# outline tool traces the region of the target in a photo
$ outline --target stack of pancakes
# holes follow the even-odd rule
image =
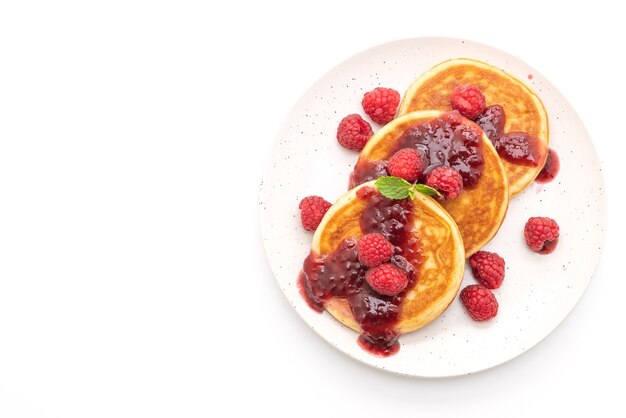
[[[532,182],[541,170],[547,154],[542,157],[537,166],[517,165],[501,159],[484,132],[481,139],[484,164],[480,180],[471,188],[464,189],[457,198],[441,203],[419,193],[413,201],[414,219],[411,229],[419,237],[424,261],[417,269],[417,280],[412,288],[407,289],[400,309],[396,332],[402,334],[417,330],[430,322],[443,312],[456,296],[462,280],[465,259],[480,249],[497,233],[506,213],[510,197],[520,192]],[[414,81],[404,95],[395,119],[380,129],[368,142],[359,157],[359,162],[384,160],[389,158],[395,142],[411,127],[439,117],[445,112],[451,110],[450,99],[454,88],[459,85],[470,84],[478,86],[485,95],[487,104],[499,104],[504,108],[506,115],[505,131],[522,131],[536,137],[543,149],[547,150],[549,135],[547,114],[541,100],[522,82],[498,68],[479,61],[459,58],[438,64]],[[374,182],[369,182],[348,191],[328,211],[313,237],[312,252],[321,256],[332,253],[346,238],[358,239],[363,234],[359,225],[359,218],[366,204],[355,195],[360,187],[374,187]],[[357,331],[362,332],[346,300],[334,298],[325,302],[324,307],[340,322]],[[464,123],[475,125],[471,121],[464,119]]]

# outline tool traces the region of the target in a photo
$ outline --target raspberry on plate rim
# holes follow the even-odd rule
[[[559,226],[554,219],[547,217],[531,217],[524,226],[524,235],[527,245],[531,250],[540,254],[549,254],[553,252],[557,245],[559,240],[560,230]]]
[[[370,124],[357,114],[350,114],[342,119],[339,123],[336,136],[338,141],[343,147],[356,151],[361,151],[373,134],[373,132]]]
[[[501,287],[505,273],[505,260],[496,253],[485,251],[479,251],[471,256],[469,260],[473,275],[479,282],[481,284],[490,289],[495,289]]]
[[[472,319],[476,321],[486,321],[496,316],[498,311],[498,303],[493,293],[485,286],[477,284],[478,285],[469,285],[462,290],[460,294],[460,298],[465,307],[467,312]]]
[[[401,98],[399,92],[390,88],[378,87],[368,92],[366,92],[362,100],[362,105],[365,112],[374,122],[383,125],[394,119]]]
[[[299,208],[301,211],[301,221],[305,230],[310,231],[316,230],[325,214],[331,206],[331,203],[319,196],[307,196],[299,203]]]

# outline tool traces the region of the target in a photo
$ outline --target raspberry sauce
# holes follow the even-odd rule
[[[550,241],[546,241],[544,245],[537,253],[545,255],[550,254],[554,251],[558,243],[559,239],[559,236],[555,239]]]
[[[350,176],[349,183],[349,189],[366,182],[388,175],[386,167],[386,161],[364,161],[362,162],[358,162]]]
[[[499,155],[505,160],[514,164],[530,166],[537,166],[542,156],[542,152],[538,139],[525,132],[512,132],[504,133],[504,127],[506,119],[504,109],[499,105],[487,106],[483,112],[475,121],[483,130],[494,146]]]
[[[479,116],[476,121],[488,138],[493,142],[503,133],[506,120],[504,109],[499,105],[493,105],[487,107]]]
[[[377,293],[364,281],[368,267],[358,262],[356,239],[349,238],[342,241],[334,252],[322,256],[312,253],[305,259],[302,272],[299,278],[299,285],[302,296],[314,310],[321,311],[324,303],[333,298],[341,298],[347,300],[353,315],[363,332],[359,338],[359,345],[372,354],[379,356],[389,356],[399,351],[398,334],[395,328],[399,318],[399,309],[406,291],[394,296],[385,296]],[[359,198],[367,200],[367,205],[360,218],[360,224],[363,234],[375,232],[382,234],[396,247],[391,262],[408,273],[409,281],[408,289],[412,289],[416,279],[416,271],[414,267],[420,263],[420,252],[418,239],[410,231],[412,223],[412,204],[410,200],[390,200],[374,191],[370,193],[358,193]]]
[[[560,169],[560,161],[557,153],[553,149],[549,149],[545,164],[543,168],[538,175],[535,181],[539,183],[548,183],[552,181],[557,175]]]
[[[409,148],[416,149],[422,158],[424,169],[422,176],[418,181],[422,182],[428,173],[438,166],[447,165],[458,171],[463,179],[463,187],[471,187],[476,184],[482,173],[484,163],[480,138],[481,134],[470,125],[463,123],[463,119],[457,111],[451,111],[435,119],[419,123],[404,132],[389,149],[387,159],[400,149]],[[388,174],[385,168],[385,161],[359,161],[350,177],[350,188],[365,182]]]
[[[525,132],[509,132],[492,141],[494,146],[499,155],[504,159],[515,164],[529,166],[536,166],[538,165],[542,155],[539,145],[538,140],[534,137]]]

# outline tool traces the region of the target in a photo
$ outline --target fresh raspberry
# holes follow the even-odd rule
[[[559,227],[555,220],[548,217],[531,217],[527,222],[524,229],[524,234],[526,242],[530,249],[541,254],[550,254],[555,248],[558,242],[559,236]]]
[[[490,289],[495,289],[501,286],[505,272],[505,263],[504,259],[495,253],[484,251],[478,251],[470,257],[469,261],[474,276],[481,284]]]
[[[400,177],[410,182],[415,182],[421,177],[422,173],[423,163],[421,157],[415,149],[405,148],[396,152],[389,160],[387,166],[388,173],[392,176]]]
[[[299,207],[301,211],[301,218],[302,224],[306,230],[313,231],[317,228],[325,214],[331,206],[331,203],[330,203],[321,197],[317,196],[307,196],[300,202]]]
[[[482,285],[469,285],[462,290],[460,294],[461,300],[465,306],[468,313],[471,318],[476,321],[483,321],[488,320],[496,316],[498,311],[498,303],[494,295],[489,289]]]
[[[463,180],[460,174],[452,168],[448,166],[439,166],[434,169],[427,175],[425,184],[438,190],[442,194],[445,199],[454,199],[459,195],[463,187]]]
[[[368,284],[378,293],[382,295],[393,296],[403,291],[408,286],[408,276],[406,272],[390,263],[386,263],[370,269],[366,274],[365,278]]]
[[[452,95],[451,102],[452,108],[460,112],[462,116],[473,120],[479,116],[483,111],[485,107],[485,97],[478,87],[473,85],[461,85],[454,88]]]
[[[357,151],[361,151],[367,142],[373,134],[373,132],[370,124],[357,114],[351,114],[342,119],[338,125],[337,134],[337,139],[340,144],[346,148]]]
[[[400,95],[396,90],[388,88],[378,87],[373,90],[365,94],[362,100],[362,105],[365,112],[374,122],[384,125],[394,119],[400,100]]]
[[[374,267],[382,263],[390,260],[394,252],[394,247],[383,235],[376,233],[371,233],[365,235],[360,238],[357,244],[357,252],[360,263],[370,267]]]

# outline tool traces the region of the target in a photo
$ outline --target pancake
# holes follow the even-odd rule
[[[442,206],[448,211],[457,224],[463,240],[466,257],[471,256],[489,241],[497,232],[505,216],[508,207],[509,195],[507,179],[501,160],[490,141],[475,123],[457,114],[464,124],[480,132],[483,159],[484,161],[483,170],[476,184],[471,187],[465,187],[457,198],[443,202]],[[360,155],[355,168],[355,172],[359,166],[368,162],[388,160],[393,154],[393,148],[400,137],[409,129],[421,123],[443,117],[447,112],[431,110],[412,112],[397,118],[383,127],[370,138]]]
[[[548,118],[544,105],[536,94],[522,82],[501,69],[477,60],[461,58],[446,61],[435,66],[414,81],[406,92],[398,109],[398,117],[413,111],[427,109],[450,110],[452,90],[458,85],[469,84],[478,86],[485,96],[487,105],[501,105],[504,109],[506,116],[504,132],[526,132],[537,139],[540,156],[536,166],[531,166],[516,164],[503,159],[503,164],[508,177],[510,195],[514,195],[520,192],[532,182],[541,170],[547,156],[549,137],[549,127]]]
[[[416,279],[404,292],[399,305],[398,318],[393,324],[393,331],[399,335],[414,331],[424,326],[440,315],[449,305],[457,294],[463,277],[464,267],[464,254],[462,240],[457,225],[446,211],[432,198],[418,193],[413,200],[405,201],[411,205],[410,222],[405,226],[409,241],[414,240],[419,248],[418,255],[419,262],[413,264]],[[325,257],[332,253],[347,239],[357,239],[363,235],[361,220],[370,203],[361,193],[366,191],[378,197],[375,182],[371,181],[348,191],[329,209],[313,236],[311,255],[316,258]],[[358,332],[363,332],[347,299],[334,297],[323,302],[324,307],[340,322]]]

